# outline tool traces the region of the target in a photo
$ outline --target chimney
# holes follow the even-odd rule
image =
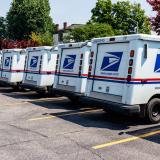
[[[56,32],[60,31],[59,30],[59,24],[56,24]]]
[[[63,26],[64,24],[64,30],[68,29],[67,28],[67,22],[64,22]]]

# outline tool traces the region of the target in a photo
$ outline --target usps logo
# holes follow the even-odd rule
[[[5,66],[8,67],[9,67],[10,63],[11,57],[6,57],[5,60]]]
[[[154,70],[154,72],[159,73],[160,73],[160,54],[157,54],[156,62]]]
[[[104,57],[103,60],[101,68],[101,71],[112,71],[117,72],[119,69],[120,64],[122,57],[123,52],[106,52]]]
[[[38,56],[33,56],[30,63],[30,67],[32,68],[36,68],[38,63]]]
[[[76,58],[76,55],[66,55],[66,57],[64,61],[63,68],[64,69],[73,69],[74,67],[75,62]]]

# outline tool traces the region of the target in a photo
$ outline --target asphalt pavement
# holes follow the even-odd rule
[[[11,88],[7,87],[0,87],[0,160],[160,160],[160,124],[152,125],[154,124],[149,124],[144,120],[136,116],[128,117],[112,113],[106,113],[101,108],[90,105],[78,104],[73,104],[65,97],[52,97],[45,95],[38,95],[37,93],[30,91],[15,91]]]

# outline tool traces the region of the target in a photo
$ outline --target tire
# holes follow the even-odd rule
[[[54,91],[52,90],[53,86],[49,87],[47,87],[47,91],[49,96],[54,96],[55,98],[56,95]]]
[[[154,124],[159,123],[160,121],[160,99],[159,98],[155,98],[151,100],[147,105],[146,117],[149,121],[150,122]]]
[[[46,95],[48,93],[47,90],[36,90],[36,92],[40,95]]]
[[[18,91],[22,90],[21,89],[20,84],[18,83],[12,86],[13,90]]]
[[[74,104],[79,104],[79,97],[75,96],[70,96],[68,97],[70,101]]]

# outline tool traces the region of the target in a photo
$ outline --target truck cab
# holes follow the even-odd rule
[[[105,110],[113,110],[117,112],[122,112],[126,114],[131,114],[137,113],[142,115],[148,118],[151,122],[156,123],[160,121],[160,51],[159,47],[160,43],[160,38],[157,36],[139,34],[137,35],[120,36],[101,38],[97,38],[92,40],[92,50],[90,58],[91,63],[90,66],[91,70],[88,74],[88,79],[87,90],[85,94],[90,100],[101,102],[105,102],[106,105],[103,106]]]

